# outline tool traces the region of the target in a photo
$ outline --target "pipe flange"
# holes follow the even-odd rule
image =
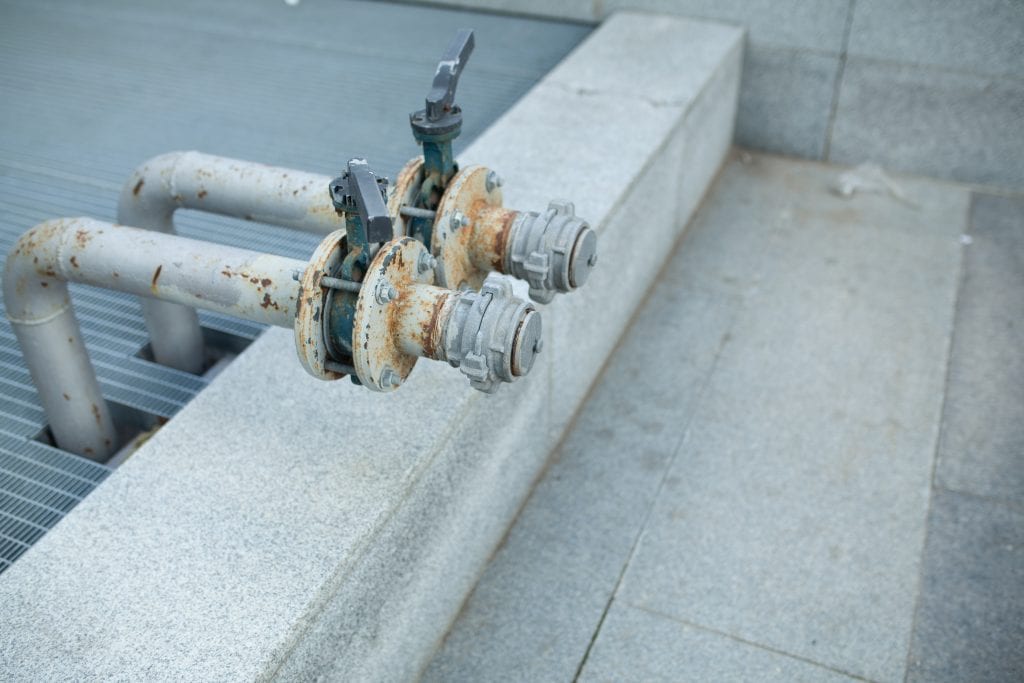
[[[424,245],[410,237],[403,237],[385,244],[378,252],[365,275],[357,304],[353,327],[353,364],[360,381],[368,388],[385,393],[397,389],[410,374],[419,357],[402,351],[399,344],[399,330],[402,323],[402,308],[409,286],[413,284],[433,284],[434,274],[432,269],[421,270],[418,265],[427,253]]]
[[[400,211],[403,206],[416,206],[423,180],[423,170],[424,162],[422,156],[417,156],[409,161],[399,173],[395,182],[388,201],[388,212],[391,216],[394,224],[394,233],[395,237],[410,235],[409,226],[411,218],[401,215]]]
[[[475,290],[482,286],[488,272],[477,267],[473,262],[471,252],[474,235],[472,220],[482,209],[502,206],[503,198],[499,183],[494,182],[494,173],[484,166],[470,166],[457,173],[448,185],[437,209],[431,247],[432,253],[438,260],[437,276],[439,285],[458,290],[467,288]]]
[[[321,285],[321,280],[335,272],[345,255],[341,246],[347,231],[339,230],[331,233],[318,245],[301,277],[294,327],[297,354],[301,364],[314,377],[325,380],[335,380],[343,378],[345,374],[327,370],[324,363],[330,358],[322,324],[329,290]]]

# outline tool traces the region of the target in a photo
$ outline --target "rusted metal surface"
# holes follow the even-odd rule
[[[165,233],[174,233],[173,214],[180,207],[285,226],[310,232],[326,234],[344,228],[344,220],[335,210],[329,194],[330,177],[299,171],[188,151],[165,154],[151,159],[137,167],[123,187],[118,206],[118,219],[120,223]],[[195,311],[166,301],[149,300],[142,303],[154,357],[158,362],[191,372],[199,371],[203,356],[203,344]]]
[[[104,461],[118,446],[116,433],[107,404],[103,398],[68,296],[67,281],[62,277],[60,253],[67,233],[78,243],[87,246],[91,238],[86,224],[58,219],[38,225],[24,234],[9,253],[4,272],[4,299],[7,315],[21,348],[55,439],[62,448],[96,461]]]
[[[412,219],[400,215],[401,206],[415,206],[423,179],[423,159],[420,155],[410,160],[397,175],[388,200],[388,210],[394,222],[395,237],[411,235],[409,229]]]
[[[325,380],[338,380],[346,375],[326,368],[329,356],[324,324],[328,290],[322,286],[322,278],[331,276],[337,269],[345,254],[342,249],[345,230],[338,230],[328,235],[317,248],[300,276],[297,308],[294,323],[296,349],[300,363],[312,376]]]
[[[436,328],[445,324],[444,310],[449,291],[438,287],[431,287],[434,275],[432,270],[421,270],[418,266],[421,256],[426,250],[422,243],[404,236],[383,246],[374,259],[364,279],[364,287],[359,297],[354,324],[353,363],[362,384],[376,391],[392,391],[398,388],[411,372],[420,354],[434,353],[441,346],[437,342],[441,333]],[[397,291],[397,296],[389,300],[376,294],[392,287]]]
[[[395,236],[410,236],[429,246],[432,242],[435,228],[433,211],[440,199],[440,191],[423,186],[427,180],[425,176],[425,163],[423,157],[415,157],[408,162],[399,173],[388,203],[388,209],[395,226]],[[422,212],[419,216],[403,214],[403,209],[412,209]],[[436,183],[436,177],[429,182]]]
[[[519,215],[518,211],[483,204],[479,201],[469,215],[473,234],[468,245],[468,256],[477,269],[486,272],[492,271],[505,273],[506,251],[513,223]]]
[[[291,327],[298,298],[299,284],[292,279],[292,272],[305,266],[305,262],[82,218],[47,221],[26,232],[8,256],[4,273],[4,298],[7,315],[17,336],[57,442],[64,449],[102,461],[117,447],[112,421],[99,389],[68,296],[67,282],[79,282],[219,312],[259,322]]]
[[[494,227],[494,216],[489,211],[484,235],[478,238],[475,232],[476,217],[488,209],[500,208],[502,204],[502,193],[500,187],[487,181],[489,169],[482,166],[471,166],[458,172],[449,184],[437,208],[431,249],[439,264],[437,277],[440,285],[456,289],[465,288],[480,289],[496,255],[491,253],[496,240],[489,230]]]

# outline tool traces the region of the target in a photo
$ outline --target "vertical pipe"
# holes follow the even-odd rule
[[[300,287],[291,274],[307,265],[301,261],[81,218],[53,220],[40,224],[23,235],[8,255],[3,278],[5,310],[17,337],[58,446],[96,460],[104,460],[117,449],[116,438],[108,407],[103,399],[68,297],[68,281],[80,282],[174,303],[190,309],[198,307],[289,328],[293,323]]]

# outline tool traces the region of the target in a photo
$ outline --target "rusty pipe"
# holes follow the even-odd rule
[[[318,234],[327,234],[345,227],[344,218],[335,211],[329,192],[331,177],[195,152],[188,151],[170,153],[155,157],[137,167],[123,188],[118,205],[118,222],[163,233],[174,233],[173,214],[180,207],[289,227]],[[195,311],[187,306],[161,300],[143,299],[142,306],[155,360],[163,364],[190,372],[198,372],[203,362],[203,343]]]
[[[3,277],[4,299],[7,315],[18,340],[58,446],[98,461],[106,460],[117,448],[114,426],[81,337],[68,293],[68,282],[79,282],[113,289],[186,307],[207,309],[263,323],[292,327],[299,288],[291,273],[306,267],[303,261],[82,218],[52,220],[37,225],[22,236],[9,253]]]

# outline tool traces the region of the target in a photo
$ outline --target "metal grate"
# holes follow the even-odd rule
[[[471,26],[477,30],[477,49],[460,86],[459,101],[467,113],[461,144],[469,142],[582,39],[590,29],[576,25],[371,2],[250,3],[243,0],[215,3],[187,0],[175,3],[61,2],[57,0],[0,0],[0,248],[4,254],[26,229],[47,218],[84,215],[114,221],[120,185],[137,164],[154,155],[177,149],[192,149],[326,173],[338,172],[350,156],[367,156],[375,168],[391,176],[417,151],[408,129],[406,113],[422,105],[436,59],[456,27]],[[110,469],[35,441],[46,423],[10,326],[0,319],[0,573],[107,476]],[[106,399],[128,409],[168,419],[205,387],[208,380],[153,364],[137,355],[148,341],[136,301],[131,296],[74,284],[71,295]],[[182,235],[305,259],[319,242],[317,237],[270,226],[180,211],[175,220]],[[262,326],[201,311],[202,326],[250,341],[260,333]]]

